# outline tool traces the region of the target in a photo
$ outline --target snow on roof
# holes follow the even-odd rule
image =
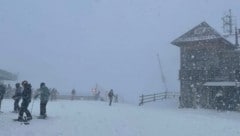
[[[187,42],[202,41],[218,39],[222,39],[228,43],[228,44],[233,45],[222,36],[214,29],[205,22],[202,22],[202,23],[198,25],[178,38],[173,41],[172,44],[177,45],[180,43]]]
[[[10,80],[14,81],[17,80],[17,75],[14,74],[4,70],[0,69],[0,80]]]
[[[240,82],[234,82],[226,81],[222,81],[220,82],[207,82],[202,85],[207,86],[239,86],[240,84]]]

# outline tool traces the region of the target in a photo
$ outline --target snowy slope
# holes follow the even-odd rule
[[[240,118],[240,114],[235,112],[220,112],[208,110],[178,109],[176,101],[165,101],[157,103],[144,105],[145,106],[139,107],[134,105],[120,104],[114,104],[110,108],[107,103],[103,102],[79,101],[65,101],[61,100],[52,102],[49,102],[48,109],[48,114],[49,118],[46,120],[33,119],[30,125],[22,125],[17,122],[13,122],[12,119],[17,117],[17,115],[8,111],[12,111],[12,100],[4,100],[2,110],[5,112],[0,115],[0,136],[81,136],[156,136],[233,136],[239,136],[240,134],[239,126]],[[39,101],[34,102],[33,115],[38,115],[39,105]]]

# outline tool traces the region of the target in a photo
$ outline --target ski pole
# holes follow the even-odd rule
[[[32,113],[34,103],[34,101],[33,99],[31,110],[31,115]]]
[[[4,100],[0,98],[0,112],[2,112],[1,110],[2,100]],[[0,95],[0,97],[1,97],[1,96]]]

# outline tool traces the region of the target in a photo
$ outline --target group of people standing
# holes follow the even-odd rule
[[[15,88],[15,93],[12,97],[12,98],[14,101],[14,106],[13,111],[14,113],[18,113],[18,118],[15,120],[19,121],[23,121],[27,120],[27,121],[32,119],[32,115],[31,114],[33,106],[33,102],[32,105],[31,110],[30,112],[28,108],[30,103],[31,103],[33,91],[32,93],[32,87],[30,83],[28,81],[24,80],[20,85],[20,83],[16,83],[15,85],[16,89]],[[38,89],[37,90],[33,97],[35,99],[39,97],[40,95],[40,114],[39,118],[41,118],[43,119],[47,117],[46,111],[46,107],[51,93],[49,89],[43,81],[40,85],[40,88]],[[1,103],[3,98],[6,91],[6,88],[3,83],[0,83],[0,112],[1,110]],[[113,90],[112,88],[108,93],[109,103],[109,107],[110,105],[111,107],[114,96],[116,100],[117,95],[114,95]],[[76,92],[73,89],[72,94],[72,101]],[[21,104],[19,107],[19,103],[21,100]],[[25,114],[26,116],[23,115]]]
[[[27,83],[29,82],[25,80],[23,81],[22,82],[20,86],[20,83],[16,83],[15,86],[16,88],[15,93],[12,97],[14,101],[14,108],[13,112],[16,113],[18,113],[18,118],[15,120],[19,121],[22,121],[27,120],[27,121],[32,119],[32,115],[31,114],[32,110],[31,108],[31,113],[28,108],[31,101],[32,100],[32,87],[30,83]],[[46,107],[49,99],[50,93],[49,89],[46,86],[44,82],[43,81],[40,85],[40,87],[34,95],[33,99],[34,98],[35,100],[39,95],[40,97],[40,114],[39,118],[43,118],[43,119],[47,117],[46,112]],[[0,108],[1,106],[1,102],[4,96],[5,91],[6,93],[6,87],[5,89],[4,84],[1,83],[0,86]],[[20,107],[19,104],[20,100],[22,99]],[[25,114],[26,116],[23,115]],[[22,88],[21,86],[22,84]]]

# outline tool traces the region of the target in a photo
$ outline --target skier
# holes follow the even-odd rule
[[[113,97],[114,96],[113,89],[111,89],[108,94],[109,99],[110,101],[109,102],[109,106],[111,106]]]
[[[74,88],[71,93],[72,95],[71,100],[74,100],[74,98],[76,94],[76,92]]]
[[[4,97],[5,91],[6,93],[6,88],[2,82],[0,82],[0,112],[1,110],[1,104],[2,100]]]
[[[51,102],[52,100],[56,100],[57,95],[57,91],[54,87],[50,92],[50,98]]]
[[[29,103],[31,102],[31,98],[32,94],[31,84],[29,84],[25,79],[22,83],[23,88],[22,97],[22,101],[19,113],[19,117],[18,117],[17,121],[24,122],[22,121],[27,121],[32,119],[32,116],[28,109]],[[27,117],[25,118],[27,119],[23,118],[23,114],[25,113]]]
[[[18,113],[20,109],[19,104],[19,102],[21,98],[22,93],[22,89],[20,85],[20,83],[16,83],[15,86],[16,88],[14,96],[11,97],[14,99],[14,111],[12,112],[17,113]]]
[[[40,85],[40,87],[37,91],[37,93],[34,98],[35,100],[40,94],[40,114],[39,118],[41,119],[45,119],[47,117],[46,112],[46,107],[49,99],[50,93],[50,91],[46,86],[44,82],[43,81]]]

